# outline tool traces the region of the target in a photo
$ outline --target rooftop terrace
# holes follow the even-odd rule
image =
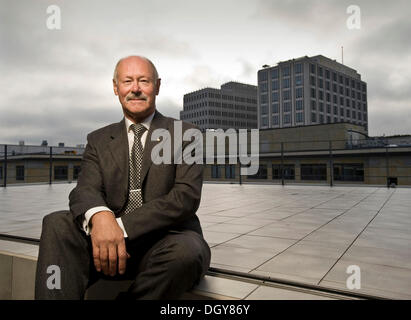
[[[198,214],[203,227],[204,235],[212,250],[212,267],[308,284],[323,287],[347,290],[347,266],[356,265],[361,269],[361,289],[354,289],[355,292],[396,299],[411,299],[411,189],[405,188],[390,189],[383,187],[344,186],[339,187],[288,185],[237,185],[204,183],[202,200]],[[75,184],[13,186],[0,189],[0,233],[35,238],[40,237],[42,217],[49,212],[68,208],[68,194]],[[10,251],[37,257],[38,247],[0,240],[0,251]],[[275,288],[259,287],[248,295],[247,299],[270,299],[278,294]]]

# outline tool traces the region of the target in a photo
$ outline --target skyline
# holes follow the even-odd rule
[[[351,30],[347,28],[346,22],[350,15],[346,11],[351,2],[334,0],[324,3],[318,0],[302,1],[193,1],[153,1],[148,4],[137,4],[132,1],[89,1],[85,3],[78,1],[2,1],[0,37],[5,46],[1,51],[0,67],[2,71],[3,94],[0,98],[0,143],[18,144],[19,139],[38,146],[44,139],[52,146],[64,141],[66,146],[84,144],[88,133],[110,123],[120,121],[122,117],[121,107],[112,90],[111,80],[114,67],[119,58],[132,54],[145,55],[154,62],[162,79],[162,84],[157,101],[158,110],[166,115],[178,118],[183,106],[183,95],[206,87],[219,88],[224,82],[233,81],[257,85],[257,72],[264,64],[273,65],[281,61],[305,56],[322,55],[341,62],[341,47],[344,46],[344,64],[356,70],[368,87],[369,135],[411,134],[411,101],[410,78],[411,44],[408,40],[411,28],[408,17],[411,7],[407,1],[395,1],[388,5],[382,1],[362,0],[355,3],[361,10],[361,29]],[[49,30],[46,25],[47,7],[54,4],[61,8],[61,30]]]

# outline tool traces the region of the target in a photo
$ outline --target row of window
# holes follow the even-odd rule
[[[256,99],[241,97],[228,95],[209,92],[204,92],[202,93],[186,95],[185,95],[183,99],[184,103],[193,102],[203,99],[209,98],[226,100],[233,101],[251,103],[257,103]]]
[[[337,181],[364,181],[364,169],[363,164],[357,163],[339,164],[337,163],[333,165],[333,179]],[[301,180],[312,180],[327,181],[327,164],[300,164],[300,176]],[[271,179],[276,180],[281,179],[292,180],[296,180],[295,168],[295,164],[288,164],[282,165],[276,164],[272,164],[272,174]],[[222,168],[225,167],[225,172],[224,177],[227,179],[235,179],[236,175],[236,165],[225,164],[227,165],[211,165],[211,177],[215,179],[222,178]],[[260,164],[257,174],[248,176],[251,179],[268,179],[267,168],[267,164]]]
[[[222,125],[234,127],[234,125],[237,129],[238,127],[243,128],[255,128],[257,125],[256,121],[254,122],[233,121],[229,120],[211,119],[205,119],[203,120],[197,120],[190,122],[196,125]]]
[[[257,119],[257,116],[254,114],[237,113],[221,111],[217,110],[204,110],[206,111],[201,111],[190,113],[182,113],[181,116],[181,120],[187,120],[196,118],[210,115],[211,116],[219,116],[235,118],[248,119]]]
[[[339,73],[326,69],[321,66],[317,66],[314,64],[310,64],[310,74],[326,79],[345,86],[350,87],[359,91],[366,92],[366,83],[351,78]],[[290,69],[290,65],[285,65],[281,67],[282,78],[284,82],[285,78],[291,76]],[[268,71],[260,71],[258,74],[258,83],[268,81]],[[303,73],[303,67],[302,63],[296,63],[294,69],[296,76],[302,77],[301,73]],[[279,79],[279,68],[277,67],[270,70],[271,79],[275,81]]]
[[[68,166],[54,166],[54,180],[68,180]],[[17,165],[15,168],[15,179],[18,181],[24,181],[25,179],[25,166],[23,165]],[[73,166],[73,179],[77,180],[81,169],[81,166]],[[3,179],[3,169],[0,165],[0,180]]]
[[[332,117],[328,115],[327,116],[322,114],[317,115],[316,113],[311,113],[311,123],[318,123],[322,124],[333,123],[344,122],[348,122],[359,125],[367,124],[367,120],[365,114],[362,121],[360,115],[358,120],[350,119],[346,119],[342,118],[340,119],[337,117]],[[280,126],[280,114],[272,114],[272,126]],[[300,123],[304,123],[305,118],[304,117],[304,113],[300,112],[295,114],[296,118],[295,119],[295,123],[299,124]],[[292,119],[291,114],[283,114],[283,124],[292,124]],[[261,117],[261,127],[268,127],[268,117]]]
[[[367,100],[366,94],[364,92],[361,96],[361,93],[357,92],[357,96],[353,90],[351,97],[352,99],[356,99],[360,101],[366,102]],[[326,97],[327,101],[329,102],[331,98],[331,93],[325,91],[325,95],[323,90],[318,90],[318,96],[320,100],[324,100],[324,96]],[[339,93],[343,96],[340,96],[340,101],[343,101],[345,97],[346,99],[346,100],[350,100],[346,97],[350,97],[349,91],[347,91],[345,96],[343,92],[341,94],[341,92]],[[317,94],[317,90],[313,87],[311,89],[311,98],[316,98]],[[333,95],[334,103],[336,103],[337,99],[337,95],[335,94]]]
[[[184,111],[189,111],[196,110],[202,107],[206,107],[208,106],[213,107],[217,107],[221,108],[221,107],[229,109],[241,110],[253,112],[257,111],[255,106],[251,106],[239,105],[228,103],[223,103],[211,101],[207,101],[192,105],[185,105],[184,107]]]

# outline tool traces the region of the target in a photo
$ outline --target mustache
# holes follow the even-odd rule
[[[130,93],[130,94],[126,96],[126,101],[128,101],[134,99],[147,100],[147,97],[145,95],[141,94],[137,95],[133,93]]]

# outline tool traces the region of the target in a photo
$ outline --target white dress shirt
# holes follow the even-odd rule
[[[103,211],[110,211],[114,216],[114,212],[108,208],[104,206],[98,206],[100,207],[95,207],[88,210],[84,215],[83,228],[87,235],[91,234],[90,233],[90,228],[89,223],[92,216],[97,213]],[[128,138],[129,154],[131,157],[131,152],[134,141],[134,132],[130,128],[130,126],[135,123],[125,117],[125,122]],[[153,118],[155,113],[154,112],[141,123],[146,129],[141,138],[141,142],[143,147],[144,148],[149,128],[150,128],[151,122]],[[120,227],[123,231],[124,237],[128,237],[123,224],[121,218],[115,218]]]

